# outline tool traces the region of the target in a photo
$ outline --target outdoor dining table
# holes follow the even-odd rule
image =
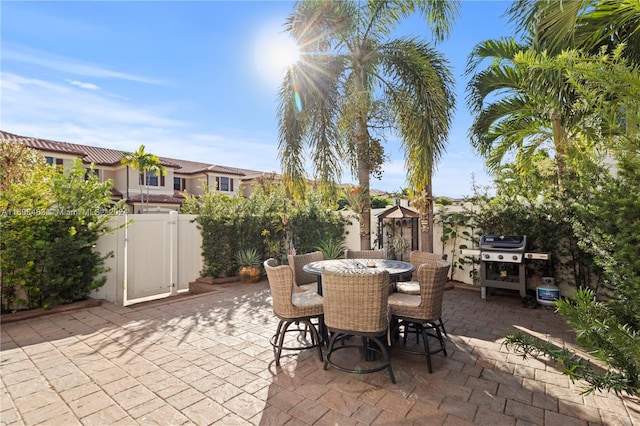
[[[411,263],[402,261],[385,259],[334,259],[311,262],[303,266],[303,271],[317,276],[317,290],[318,294],[322,295],[322,272],[327,271],[356,274],[364,274],[378,272],[384,270],[388,271],[390,276],[390,281],[394,281],[398,277],[411,272],[415,271],[415,266]],[[327,329],[322,318],[319,324],[319,333],[324,344],[328,343]],[[364,360],[370,360],[375,359],[375,355],[368,350],[364,350]],[[364,348],[368,347],[367,343]]]
[[[318,294],[322,295],[322,271],[343,272],[357,274],[385,270],[389,272],[391,281],[400,276],[411,272],[415,270],[415,266],[410,263],[402,261],[385,259],[336,259],[332,260],[324,260],[309,263],[303,266],[303,271],[317,276]]]

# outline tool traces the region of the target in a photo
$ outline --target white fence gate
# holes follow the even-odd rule
[[[92,297],[104,299],[124,306],[165,297],[187,291],[189,283],[198,278],[203,266],[201,254],[202,239],[201,234],[193,220],[195,215],[179,215],[176,211],[168,214],[126,215],[112,218],[109,225],[115,227],[122,226],[118,230],[101,238],[98,242],[96,249],[103,254],[112,252],[113,256],[106,260],[105,264],[110,270],[106,275],[107,281],[105,285],[92,293]]]

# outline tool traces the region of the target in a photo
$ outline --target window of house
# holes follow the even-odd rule
[[[233,192],[234,188],[234,182],[233,178],[223,177],[216,177],[216,182],[218,191],[225,192]]]
[[[151,186],[158,186],[159,183],[157,174],[155,172],[151,171],[147,171],[145,172],[146,178],[146,185]]]
[[[63,159],[59,158],[55,158],[50,156],[45,156],[45,161],[47,165],[50,165],[63,166]]]
[[[85,180],[88,180],[89,178],[89,174],[91,171],[91,169],[86,169],[85,176]],[[97,177],[99,177],[99,170],[94,168],[93,170],[93,174]]]
[[[185,178],[175,177],[173,178],[174,190],[179,191],[183,191],[186,187],[186,180]]]

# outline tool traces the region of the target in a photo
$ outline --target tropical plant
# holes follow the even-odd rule
[[[368,2],[313,0],[298,2],[285,27],[299,44],[301,51],[300,60],[290,68],[281,87],[278,112],[280,133],[279,154],[286,185],[295,197],[303,198],[305,172],[303,154],[305,144],[310,147],[314,172],[325,193],[335,194],[342,170],[341,164],[344,160],[357,177],[362,194],[362,205],[359,210],[361,250],[371,247],[370,211],[370,177],[380,175],[385,153],[381,141],[390,129],[397,131],[404,146],[409,182],[417,193],[425,193],[431,198],[431,174],[444,147],[450,125],[454,103],[451,74],[443,57],[426,42],[416,38],[391,38],[390,33],[406,17],[416,12],[422,15],[432,27],[436,39],[443,40],[458,9],[457,2],[431,0]]]
[[[20,184],[27,181],[33,169],[43,164],[45,160],[36,151],[23,144],[0,140],[0,151],[3,155],[0,155],[0,193],[4,192],[13,184]]]
[[[166,170],[164,166],[156,155],[146,152],[145,151],[145,146],[143,143],[134,153],[123,153],[123,157],[121,163],[126,166],[129,166],[138,171],[140,174],[138,182],[139,182],[141,198],[141,209],[143,213],[145,211],[143,187],[146,186],[147,192],[147,201],[149,198],[149,192],[150,188],[149,183],[149,179],[151,175],[157,176],[162,175],[162,176],[166,175]]]
[[[339,213],[322,207],[319,195],[308,197],[304,203],[294,205],[291,201],[286,199],[283,185],[268,184],[255,186],[250,198],[232,197],[212,191],[197,198],[190,196],[186,202],[189,212],[197,215],[196,220],[203,236],[202,254],[204,262],[202,276],[225,277],[235,274],[238,268],[237,253],[244,249],[254,249],[262,260],[271,257],[283,260],[289,250],[289,244],[300,252],[314,251],[318,242],[328,238],[343,240],[346,219]]]
[[[254,283],[260,280],[261,270],[260,266],[262,261],[258,251],[253,248],[242,248],[236,255],[236,260],[239,265],[238,274],[242,283]]]
[[[393,203],[389,198],[381,196],[373,196],[371,199],[371,208],[374,209],[384,208],[388,206],[391,206]]]
[[[640,199],[637,195],[637,189],[640,184],[640,161],[637,156],[620,159],[616,176],[604,174],[599,181],[601,189],[594,193],[584,195],[574,200],[574,218],[572,222],[581,247],[592,254],[596,266],[600,268],[605,291],[596,292],[590,288],[579,289],[573,301],[561,300],[556,303],[556,308],[576,332],[578,342],[605,365],[606,369],[597,368],[593,364],[565,348],[557,348],[550,344],[520,333],[507,336],[506,343],[509,348],[525,356],[533,355],[546,356],[562,364],[565,372],[572,380],[581,379],[587,382],[585,393],[606,390],[640,396],[640,222],[629,218],[640,218]],[[640,138],[635,141],[640,148]]]
[[[113,205],[110,198],[111,181],[99,182],[97,176],[87,171],[80,160],[76,160],[72,168],[62,172],[41,162],[34,164],[28,162],[30,169],[21,171],[21,179],[8,185],[0,194],[0,225],[2,232],[0,263],[2,274],[0,300],[2,310],[44,308],[85,299],[91,291],[102,286],[107,279],[101,274],[107,271],[103,262],[109,255],[103,256],[93,249],[101,235],[110,231],[107,222],[110,217],[108,213],[122,207],[121,203]],[[10,152],[2,152],[1,157]]]
[[[317,249],[318,242],[330,239],[337,241],[343,241],[345,233],[345,224],[350,222],[349,218],[338,212],[323,206],[324,201],[319,193],[311,193],[303,203],[293,203],[287,207],[287,235],[292,247],[294,247],[298,253],[307,253]]]
[[[477,236],[473,234],[474,225],[472,216],[469,211],[461,210],[463,211],[448,210],[441,208],[436,217],[435,222],[442,226],[442,234],[440,239],[442,244],[442,253],[447,253],[447,244],[451,249],[448,258],[452,265],[451,274],[450,278],[453,280],[455,275],[456,269],[463,270],[466,264],[471,263],[466,257],[459,256],[460,250],[469,248],[468,244]]]
[[[517,43],[512,39],[486,41],[475,47],[471,55],[467,71],[471,74],[484,60],[489,60],[486,67],[472,77],[467,88],[469,106],[476,116],[470,130],[471,143],[485,159],[490,170],[496,173],[504,166],[505,159],[512,159],[518,173],[531,174],[535,167],[534,159],[541,151],[547,153],[547,157],[555,165],[557,190],[563,191],[564,181],[573,172],[567,165],[576,157],[588,157],[595,151],[599,133],[598,121],[593,118],[593,112],[570,81],[565,71],[550,65],[556,59],[545,52],[537,52],[528,45]]]
[[[240,249],[236,255],[236,260],[239,266],[243,267],[244,266],[248,266],[259,267],[262,261],[257,249],[251,248]]]
[[[640,74],[636,66],[622,55],[623,47],[619,46],[611,52],[603,51],[596,55],[587,55],[582,52],[568,51],[556,56],[553,63],[544,65],[564,71],[570,82],[593,111],[602,127],[601,138],[607,149],[608,158],[595,162],[590,160],[580,164],[580,171],[563,197],[553,201],[561,207],[559,221],[570,226],[573,232],[572,238],[579,248],[591,256],[592,266],[600,278],[598,288],[581,287],[572,301],[561,299],[555,307],[575,331],[579,342],[587,351],[601,361],[604,368],[599,368],[573,352],[519,333],[507,336],[506,345],[526,357],[530,355],[546,356],[564,366],[564,372],[573,380],[586,380],[585,393],[606,390],[640,396],[640,221],[640,199],[636,193],[640,183]]]
[[[532,38],[532,46],[538,51],[545,50],[554,56],[568,49],[580,49],[586,53],[597,54],[603,46],[610,51],[623,43],[626,47],[624,56],[636,65],[640,64],[640,5],[637,0],[587,0],[565,1],[533,0],[515,0],[511,5],[507,13],[521,33]]]
[[[410,242],[404,237],[400,235],[396,235],[389,239],[389,258],[398,260],[402,260],[405,253],[409,250],[410,246]]]
[[[343,241],[339,240],[330,237],[321,241],[316,248],[323,253],[324,259],[336,259],[343,258],[345,251],[346,247]]]

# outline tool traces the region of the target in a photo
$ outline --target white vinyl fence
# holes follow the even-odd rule
[[[201,234],[193,220],[195,215],[179,215],[176,211],[168,214],[125,215],[113,217],[109,225],[114,227],[128,224],[115,232],[104,236],[99,240],[96,249],[103,254],[112,252],[113,256],[106,260],[105,265],[111,269],[106,275],[107,281],[105,285],[90,295],[95,298],[104,299],[125,306],[141,302],[165,297],[188,291],[189,283],[198,278],[203,266],[201,254],[202,239]]]
[[[106,275],[107,281],[105,285],[92,293],[91,297],[107,300],[124,306],[165,297],[188,291],[190,283],[198,278],[203,267],[203,260],[201,255],[202,237],[194,221],[196,215],[184,215],[172,212],[168,214],[138,214],[113,217],[109,225],[114,227],[121,226],[116,232],[101,237],[97,245],[97,250],[103,254],[112,252],[113,256],[106,260],[105,265],[111,269]],[[450,243],[444,246],[440,240],[443,227],[436,225],[434,231],[434,253],[447,253],[449,262],[455,263],[459,255],[459,249]],[[346,227],[346,248],[359,249],[359,225],[356,215],[351,212],[343,213],[348,215],[352,223]],[[468,267],[462,270],[456,268],[452,271],[456,280],[472,284]],[[386,209],[377,209],[372,212],[372,243],[377,237],[377,215]],[[448,206],[447,209],[462,209],[458,206]]]

